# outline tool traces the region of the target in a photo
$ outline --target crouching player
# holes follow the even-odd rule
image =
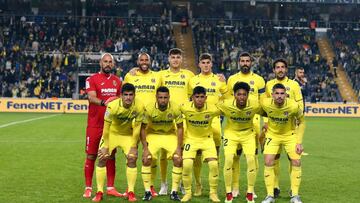
[[[125,154],[127,159],[127,167],[126,172],[128,188],[127,196],[130,202],[137,201],[134,192],[134,188],[137,176],[137,170],[136,163],[138,151],[137,148],[137,143],[139,138],[141,122],[143,118],[144,109],[143,105],[139,101],[135,101],[135,89],[134,85],[128,83],[123,85],[121,92],[121,99],[113,100],[107,107],[104,118],[105,121],[103,131],[102,140],[100,144],[98,155],[99,160],[98,165],[96,168],[96,173],[97,189],[98,191],[92,201],[98,202],[102,200],[104,183],[106,175],[106,168],[105,170],[106,161],[109,156],[109,152],[118,147],[120,147]]]
[[[181,148],[183,140],[183,121],[180,106],[173,102],[169,102],[170,96],[168,87],[160,86],[156,92],[156,102],[148,104],[145,108],[145,115],[141,127],[141,141],[143,145],[143,157],[142,176],[145,189],[145,194],[143,198],[144,201],[148,201],[152,199],[152,194],[150,189],[151,177],[151,163],[157,161],[158,153],[163,149],[166,153],[168,159],[173,159],[172,182],[172,188],[170,196],[170,199],[176,201],[181,201],[177,193],[182,173],[182,160],[181,156],[182,152]]]
[[[266,132],[264,146],[264,153],[265,163],[264,176],[267,192],[267,196],[261,203],[271,203],[275,202],[274,195],[274,184],[275,180],[274,167],[274,161],[280,147],[283,145],[291,161],[292,168],[290,177],[292,196],[290,202],[293,203],[300,203],[302,202],[298,193],[301,180],[301,163],[300,158],[303,151],[302,141],[305,128],[304,117],[302,107],[294,100],[287,98],[286,88],[283,84],[277,83],[272,87],[272,98],[266,98],[261,101],[262,109],[267,113],[268,119],[268,129]]]
[[[256,177],[256,165],[255,161],[256,143],[256,135],[253,126],[253,118],[255,114],[259,113],[260,109],[261,109],[257,99],[248,99],[250,87],[246,82],[236,82],[233,88],[234,98],[226,100],[217,104],[217,106],[225,117],[226,118],[226,122],[224,130],[224,142],[223,140],[225,158],[224,171],[224,178],[226,193],[226,197],[225,202],[232,202],[233,200],[232,189],[233,169],[232,169],[234,157],[236,155],[239,144],[241,146],[246,158],[247,164],[247,186],[246,199],[248,203],[254,203],[254,198],[253,196]]]
[[[192,182],[192,173],[194,160],[198,151],[202,152],[203,159],[209,164],[209,180],[210,192],[209,197],[212,202],[220,202],[217,194],[218,178],[218,166],[217,153],[214,140],[213,139],[212,122],[213,118],[220,115],[220,110],[213,104],[206,103],[206,89],[201,86],[197,86],[193,89],[192,102],[186,103],[180,108],[185,117],[186,125],[186,133],[183,150],[183,169],[182,178],[185,190],[185,196],[180,200],[183,202],[187,202],[191,200],[192,194],[191,188]]]

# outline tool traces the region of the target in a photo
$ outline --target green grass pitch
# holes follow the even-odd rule
[[[91,200],[82,198],[84,186],[83,167],[85,155],[84,151],[85,139],[86,115],[82,114],[78,115],[62,114],[52,117],[20,123],[21,121],[51,115],[38,113],[0,113],[0,202],[91,202]],[[359,171],[360,165],[360,150],[359,145],[360,119],[350,118],[306,118],[307,126],[304,141],[305,151],[310,155],[302,157],[303,169],[302,182],[300,190],[303,201],[311,203],[331,202],[358,202]],[[282,203],[289,202],[288,191],[289,183],[287,158],[283,155],[281,161],[281,196],[276,202]],[[117,153],[117,174],[115,186],[123,193],[126,187],[125,178],[124,155]],[[260,202],[266,194],[263,178],[263,156],[260,154],[260,169],[255,189],[258,196],[256,202]],[[202,173],[203,197],[193,197],[192,202],[208,202],[207,166],[204,164]],[[242,156],[241,169],[241,196],[233,202],[246,202],[244,197],[245,189],[245,162]],[[143,194],[143,187],[140,172],[141,163],[138,159],[139,173],[136,186],[136,194],[139,201]],[[223,201],[225,197],[222,169],[223,163],[223,156],[220,164],[219,197]],[[105,196],[104,202],[126,202],[125,200]],[[153,202],[171,202],[167,196],[154,198]],[[159,173],[155,187],[159,190],[160,180]],[[170,170],[171,164],[169,164],[168,177],[170,182]],[[96,189],[94,179],[92,188]]]

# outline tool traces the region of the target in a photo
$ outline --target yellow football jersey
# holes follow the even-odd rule
[[[235,132],[241,131],[252,130],[253,126],[253,121],[252,121],[255,114],[260,113],[261,109],[261,108],[257,99],[253,98],[249,98],[248,100],[245,108],[241,109],[237,107],[235,99],[227,99],[222,102],[218,103],[216,106],[219,108],[226,119],[226,123],[224,128],[224,132],[229,131],[237,131]]]
[[[255,98],[259,98],[261,94],[263,94],[265,91],[265,80],[260,76],[252,72],[248,73],[249,74],[244,74],[241,72],[238,73],[230,76],[227,83],[229,91],[230,94],[233,95],[233,86],[238,82],[245,82],[249,84],[250,88],[250,95]]]
[[[176,129],[175,125],[183,122],[182,116],[179,105],[173,102],[169,102],[167,109],[165,111],[161,111],[158,107],[158,103],[152,104],[148,104],[145,108],[144,118],[143,123],[147,124],[147,129],[146,129],[148,134],[160,134],[158,135],[167,134],[171,134],[176,135],[175,129]]]
[[[272,91],[273,86],[278,83],[280,83],[284,85],[286,89],[286,93],[287,93],[289,98],[295,100],[300,105],[301,109],[304,109],[302,93],[301,94],[301,89],[298,83],[295,81],[286,77],[282,80],[274,79],[271,80],[266,83],[266,97],[271,97]]]
[[[161,83],[158,73],[151,71],[145,74],[141,72],[138,70],[134,76],[129,73],[126,74],[124,81],[124,83],[130,83],[134,85],[136,89],[136,96],[137,98],[141,98],[145,105],[148,103],[152,102],[154,103],[156,99],[155,97],[157,88],[160,87]]]
[[[201,109],[197,109],[194,104],[193,102],[187,102],[181,106],[181,111],[184,115],[184,119],[186,122],[186,138],[193,138],[197,139],[207,137],[211,137],[213,136],[212,127],[212,122],[213,118],[220,115],[220,110],[213,104],[205,103],[204,107]]]
[[[287,98],[284,103],[281,107],[277,106],[272,98],[264,98],[261,103],[262,109],[267,113],[268,119],[268,132],[273,135],[280,136],[286,136],[290,135],[295,134],[296,126],[296,120],[302,121],[299,123],[303,125],[304,119],[302,108],[301,110],[299,103],[295,102],[295,100]],[[303,137],[303,132],[300,132],[299,136]]]
[[[191,95],[193,90],[196,86],[201,86],[205,88],[206,90],[207,99],[207,103],[211,104],[215,104],[219,102],[220,97],[228,92],[228,90],[227,86],[225,82],[220,81],[219,77],[215,74],[205,75],[200,73],[192,78],[191,77],[189,88],[189,95]]]
[[[180,69],[179,72],[174,73],[170,69],[159,71],[159,75],[161,79],[161,85],[166,87],[169,88],[170,94],[170,100],[179,103],[183,103],[187,101],[189,101],[188,88],[189,83],[190,79],[194,76],[194,73],[186,69]]]

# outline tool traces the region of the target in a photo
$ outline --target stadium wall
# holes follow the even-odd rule
[[[44,100],[38,99],[22,99],[4,98],[0,98],[0,112],[40,112],[63,113],[87,113],[88,107],[88,100],[83,100],[49,99]],[[360,104],[353,104],[331,103],[306,103],[305,108],[305,115],[309,117],[356,117],[360,118]]]

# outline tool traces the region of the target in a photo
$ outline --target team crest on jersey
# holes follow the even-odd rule
[[[152,78],[151,81],[153,83],[157,82],[156,81],[155,78]]]
[[[206,114],[205,117],[206,120],[209,120],[210,119],[210,115],[208,114]]]
[[[284,113],[285,116],[288,116],[289,113],[286,111]]]
[[[137,113],[138,112],[134,111],[131,113],[132,117],[136,117]]]
[[[180,75],[181,79],[184,79],[186,77],[184,76],[186,75],[182,74]]]
[[[216,86],[216,83],[215,82],[211,82],[211,86]]]
[[[117,86],[117,83],[114,79],[113,81],[113,85],[116,86]]]
[[[250,81],[250,85],[254,85],[254,81]]]
[[[247,114],[245,115],[250,116],[251,115],[251,111],[249,111],[245,113]]]
[[[172,118],[173,120],[173,116],[170,112],[167,116],[167,118],[171,120]]]
[[[290,91],[290,87],[286,87],[286,90],[289,91]]]
[[[254,92],[254,88],[252,88],[251,87],[250,92]]]

